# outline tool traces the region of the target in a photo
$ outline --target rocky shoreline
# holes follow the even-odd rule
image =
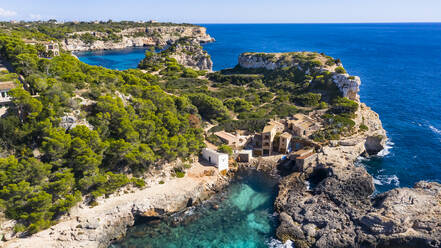
[[[229,184],[229,178],[218,173],[217,169],[211,166],[205,166],[195,162],[192,167],[188,169],[184,178],[177,178],[162,174],[157,174],[150,179],[147,187],[143,189],[126,188],[108,198],[100,198],[96,207],[90,207],[84,204],[74,208],[57,224],[48,229],[24,238],[11,237],[12,231],[6,234],[11,240],[0,244],[0,247],[20,248],[67,247],[71,248],[96,247],[103,248],[109,246],[112,241],[125,236],[128,226],[134,225],[137,216],[150,217],[158,217],[179,211],[205,200]],[[168,165],[166,169],[161,167],[161,171],[167,171],[168,166],[173,169],[173,165]]]
[[[298,247],[422,247],[441,247],[441,185],[437,183],[420,182],[416,184],[414,188],[398,188],[372,197],[375,190],[372,176],[368,174],[364,167],[356,166],[353,162],[361,155],[367,156],[376,154],[383,148],[386,137],[377,114],[362,104],[357,115],[363,119],[369,128],[367,133],[358,134],[332,143],[328,146],[323,147],[318,154],[318,165],[313,171],[293,173],[282,179],[279,186],[279,194],[275,203],[276,210],[280,215],[281,224],[277,230],[277,237],[283,241],[291,240]]]

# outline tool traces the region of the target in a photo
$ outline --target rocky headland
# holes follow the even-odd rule
[[[275,203],[276,210],[279,214],[281,223],[277,230],[276,236],[284,242],[290,240],[298,247],[441,247],[441,184],[432,182],[417,182],[413,188],[399,188],[376,195],[372,176],[362,167],[354,164],[359,156],[372,156],[384,149],[387,137],[378,115],[364,104],[360,103],[354,120],[358,126],[361,122],[368,127],[367,131],[359,132],[339,140],[334,140],[319,149],[314,170],[294,172],[283,178],[279,185],[279,194]],[[274,70],[295,65],[304,70],[304,57],[299,58],[298,53],[269,54],[261,53],[245,53],[240,56],[239,64],[246,68]],[[359,91],[360,79],[337,69],[341,64],[327,65],[324,57],[319,57],[318,61],[325,62],[320,65],[311,62],[308,70],[328,71],[334,73],[332,79],[343,95],[353,100],[359,101]],[[306,57],[310,53],[303,53]]]
[[[197,39],[190,38],[192,39],[184,39],[177,42],[172,46],[172,51],[169,56],[176,59],[178,63],[192,69],[201,70],[212,71],[213,63],[210,56],[208,54],[203,48],[200,43]]]
[[[108,34],[94,31],[85,31],[73,33],[62,42],[62,46],[65,50],[72,51],[81,51],[102,50],[121,49],[131,47],[142,47],[146,46],[161,47],[172,44],[176,41],[183,38],[192,38],[201,43],[213,42],[214,40],[210,35],[206,33],[206,28],[192,25],[157,25],[149,27],[142,27],[125,29],[116,34],[116,35],[121,37],[121,40],[115,41],[100,38],[107,37]],[[97,39],[90,42],[86,42],[78,37],[86,33],[93,35]]]

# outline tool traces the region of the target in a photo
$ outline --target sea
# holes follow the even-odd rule
[[[275,52],[308,51],[322,52],[335,58],[340,58],[348,73],[359,76],[362,81],[359,93],[362,101],[378,113],[388,136],[387,147],[377,155],[368,159],[360,158],[357,164],[365,167],[374,178],[377,194],[398,187],[411,187],[417,182],[423,180],[441,182],[441,23],[377,23],[373,24],[199,24],[206,27],[209,34],[216,39],[216,42],[204,45],[214,63],[214,71],[236,66],[238,55],[244,52]],[[122,70],[135,67],[144,56],[144,48],[134,48],[114,51],[89,52],[78,54],[80,60],[86,63]],[[242,247],[242,246],[226,245],[220,247]],[[269,232],[275,232],[270,227]]]

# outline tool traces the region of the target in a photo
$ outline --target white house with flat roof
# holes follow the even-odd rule
[[[228,154],[220,153],[211,149],[207,148],[204,148],[202,151],[202,157],[210,163],[215,165],[218,169],[219,171],[228,170],[229,168],[228,162],[229,158]]]

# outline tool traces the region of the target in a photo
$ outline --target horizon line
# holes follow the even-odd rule
[[[374,21],[370,22],[191,22],[188,24],[441,24],[441,21],[396,21],[398,22],[381,21],[375,22],[377,21]]]
[[[298,21],[289,22],[291,21],[284,22],[280,22],[276,21],[272,22],[271,21],[265,22],[239,22],[214,22],[210,21],[206,22],[201,21],[193,22],[170,21],[156,20],[160,23],[165,23],[188,24],[419,24],[423,23],[430,24],[436,24],[441,23],[441,20],[435,21],[346,21],[317,21],[307,22]],[[102,20],[58,20],[54,18],[56,21],[65,22],[96,22],[94,21],[105,22],[112,19]],[[0,20],[0,22],[14,22],[12,21],[21,22],[46,22],[50,20],[20,20]],[[140,21],[147,22],[152,20],[128,20],[120,19],[113,22],[118,22],[129,21],[136,22]]]

